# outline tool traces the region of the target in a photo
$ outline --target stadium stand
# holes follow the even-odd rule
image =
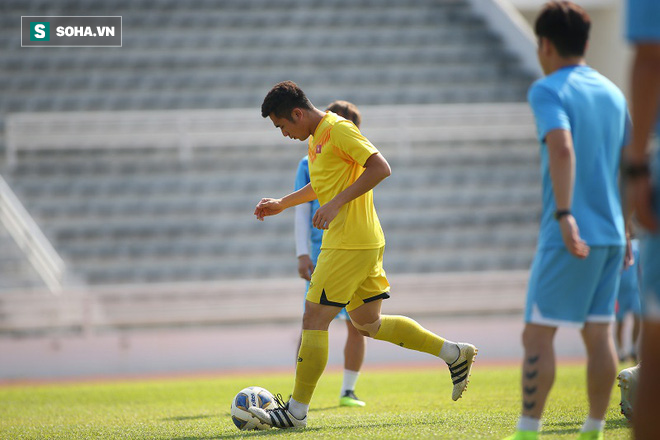
[[[72,126],[67,114],[22,114],[24,136],[12,134],[12,152],[18,144],[16,162],[10,173],[14,189],[74,271],[90,284],[162,282],[286,276],[294,272],[291,212],[259,224],[252,216],[253,206],[263,196],[290,193],[294,168],[306,145],[286,141],[252,110],[227,110],[214,112],[165,113],[160,118],[186,118],[201,131],[203,118],[253,127],[240,141],[212,145],[222,133],[221,128],[205,127],[211,131],[188,140],[190,151],[164,144],[157,148],[160,138],[180,139],[176,123],[140,129],[129,117],[123,130],[115,113],[82,116],[81,127]],[[377,191],[376,200],[388,241],[388,268],[394,273],[522,269],[530,263],[536,235],[536,218],[539,207],[537,157],[529,111],[521,104],[464,105],[458,106],[364,107],[364,133],[383,150],[395,172]],[[120,147],[110,148],[116,139],[130,132],[136,145],[148,143],[151,131],[153,148],[131,148],[128,138]],[[45,148],[59,143],[61,131],[70,149]],[[86,148],[96,125],[97,149]],[[394,125],[400,112],[405,112],[408,119]],[[9,128],[22,123],[12,117]],[[80,135],[77,140],[69,138],[71,131]]]
[[[268,88],[279,80],[294,79],[318,107],[337,99],[353,100],[364,112],[363,131],[387,156],[395,173],[377,189],[376,202],[389,244],[385,265],[391,274],[517,270],[527,269],[533,255],[540,202],[537,149],[532,121],[523,99],[533,76],[465,0],[409,0],[405,5],[393,0],[330,0],[313,7],[306,0],[192,0],[184,3],[171,0],[64,0],[59,2],[5,0],[0,6],[0,132],[5,135],[0,171],[79,283],[97,286],[152,284],[295,277],[291,212],[259,224],[251,215],[259,197],[284,194],[292,188],[296,163],[304,153],[304,145],[285,141],[259,114],[259,106]],[[20,48],[20,15],[123,15],[123,48]],[[201,117],[203,126],[162,123],[189,113]],[[26,283],[1,274],[6,290],[20,290]],[[14,272],[14,263],[0,266],[2,272]],[[210,116],[218,127],[208,129]],[[86,117],[102,119],[98,126]]]
[[[531,78],[500,40],[470,8],[465,0],[395,2],[354,1],[332,0],[313,7],[306,1],[277,0],[266,2],[258,0],[212,2],[198,1],[179,3],[166,0],[41,2],[33,1],[4,1],[0,6],[0,86],[3,92],[0,112],[197,108],[258,107],[268,86],[280,80],[295,78],[315,102],[327,103],[341,96],[362,105],[377,105],[462,102],[506,102],[522,100]],[[24,15],[79,15],[92,12],[96,15],[123,15],[123,48],[40,48],[20,49],[19,16]]]

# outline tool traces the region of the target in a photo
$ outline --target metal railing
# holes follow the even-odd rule
[[[58,295],[61,291],[67,272],[67,266],[13,192],[5,180],[0,175],[0,219],[19,246],[51,292]]]

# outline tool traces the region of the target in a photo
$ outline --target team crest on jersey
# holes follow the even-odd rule
[[[313,138],[308,145],[308,154],[310,162],[314,163],[317,155],[322,153],[323,146],[330,140],[330,128],[328,128],[319,136]],[[317,141],[313,143],[312,141]]]

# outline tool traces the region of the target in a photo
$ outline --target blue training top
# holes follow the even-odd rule
[[[660,40],[660,5],[658,0],[627,0],[627,38],[632,42],[656,42]]]
[[[322,243],[323,231],[312,226],[312,220],[316,212],[320,206],[318,200],[314,200],[310,202],[307,202],[311,204],[311,212],[309,220],[310,230],[311,253],[310,257],[313,263],[316,265]],[[310,183],[310,178],[308,157],[307,155],[301,159],[298,165],[295,182],[295,192]]]
[[[543,195],[543,209],[538,244],[538,249],[564,246],[558,222],[554,218],[556,204],[550,174],[546,135],[554,129],[564,129],[571,132],[575,154],[575,179],[571,209],[579,228],[581,237],[591,246],[625,245],[624,221],[618,184],[618,174],[622,149],[628,143],[630,120],[624,95],[613,83],[590,67],[585,65],[566,66],[535,82],[528,91],[528,99],[535,116],[541,151],[541,164]]]

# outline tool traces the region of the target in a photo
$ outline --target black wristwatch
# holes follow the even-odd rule
[[[565,210],[557,210],[555,211],[554,216],[555,220],[559,221],[562,217],[569,215],[571,215],[571,211],[567,209]]]

